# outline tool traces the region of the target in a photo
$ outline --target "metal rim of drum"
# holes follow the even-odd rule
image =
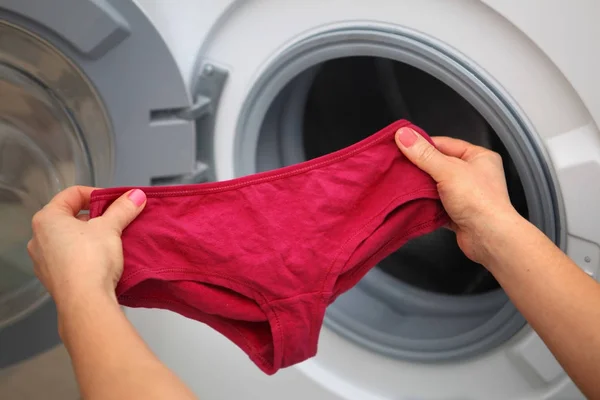
[[[275,56],[255,82],[244,104],[238,120],[234,147],[235,175],[242,176],[256,172],[261,128],[270,108],[285,87],[301,74],[326,61],[351,56],[365,56],[386,58],[411,65],[439,79],[468,101],[493,128],[513,159],[525,191],[530,220],[561,248],[564,243],[564,212],[556,183],[538,135],[511,97],[489,76],[457,51],[426,35],[404,28],[382,24],[356,23],[327,26],[307,35]],[[373,270],[353,289],[372,294],[386,305],[405,303],[424,310],[440,309],[451,314],[463,315],[469,312],[489,310],[489,319],[475,329],[437,340],[403,338],[379,332],[374,327],[355,321],[352,316],[338,309],[335,303],[328,308],[324,324],[342,336],[368,349],[395,358],[425,362],[458,359],[472,357],[499,346],[523,328],[527,323],[501,290],[462,298],[426,292],[397,281],[393,282],[381,271]],[[306,84],[297,88],[299,98],[290,102],[298,104],[299,100],[306,91]],[[293,145],[300,145],[297,133],[285,139]],[[304,81],[311,81],[310,73],[306,72]],[[290,112],[282,106],[282,113]]]

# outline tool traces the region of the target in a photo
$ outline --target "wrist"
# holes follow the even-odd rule
[[[99,313],[111,312],[117,309],[120,313],[120,307],[114,293],[109,293],[98,290],[92,290],[74,291],[58,296],[55,300],[58,317],[58,330],[61,338],[65,343],[71,331],[77,329],[88,320],[97,317]]]
[[[64,309],[68,309],[75,305],[81,304],[84,300],[89,298],[100,299],[109,299],[117,301],[114,289],[104,288],[89,284],[83,283],[79,283],[76,285],[61,285],[53,290],[51,294],[56,304],[58,310]]]
[[[531,225],[529,222],[514,210],[508,210],[504,212],[497,213],[487,219],[480,226],[477,231],[477,235],[480,239],[483,257],[481,261],[484,266],[493,273],[497,265],[504,263],[502,259],[511,253],[511,245],[522,240],[522,235]]]

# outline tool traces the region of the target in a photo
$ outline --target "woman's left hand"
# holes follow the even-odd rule
[[[126,193],[114,202],[101,217],[90,220],[88,215],[79,213],[89,208],[90,196],[95,187],[73,186],[59,193],[41,210],[32,219],[33,236],[27,247],[34,264],[35,273],[54,299],[59,308],[66,303],[77,300],[78,296],[93,294],[107,295],[115,299],[114,289],[120,278],[123,267],[123,255],[121,237],[123,231],[139,214],[146,204],[146,196],[141,190],[135,189]]]

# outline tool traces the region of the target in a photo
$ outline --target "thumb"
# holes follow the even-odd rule
[[[141,189],[134,189],[127,192],[113,202],[105,212],[101,218],[106,223],[120,234],[140,213],[143,209],[146,203],[146,195]]]
[[[437,182],[443,179],[448,170],[448,160],[446,156],[440,152],[428,141],[422,136],[412,129],[407,127],[399,129],[396,133],[395,138],[396,144],[405,156],[414,164],[422,170],[430,175]]]

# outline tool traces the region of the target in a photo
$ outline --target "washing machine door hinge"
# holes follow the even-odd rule
[[[192,93],[194,101],[191,107],[179,111],[179,118],[189,120],[203,121],[210,120],[214,123],[214,117],[224,85],[228,76],[228,71],[211,63],[201,63],[200,68],[200,72],[195,79],[192,85],[193,88]]]
[[[181,119],[195,122],[196,128],[196,162],[192,171],[186,174],[174,176],[164,176],[152,178],[151,184],[160,186],[169,185],[202,183],[216,180],[213,172],[214,158],[213,141],[215,118],[222,91],[228,76],[228,71],[211,63],[205,62],[200,62],[199,73],[193,82],[192,87],[193,104],[189,107],[181,109],[161,110],[153,112],[154,120],[163,119]]]

